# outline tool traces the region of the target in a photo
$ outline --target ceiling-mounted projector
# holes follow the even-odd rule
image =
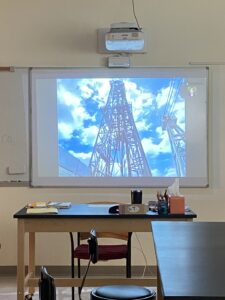
[[[115,23],[111,24],[111,26],[108,32],[106,32],[105,37],[105,45],[107,50],[109,51],[113,51],[118,52],[118,51],[125,52],[136,52],[140,51],[144,49],[144,34],[141,28],[137,27],[135,24],[126,22],[122,22],[118,23]]]

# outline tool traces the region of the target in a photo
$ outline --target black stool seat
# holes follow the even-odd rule
[[[127,285],[110,285],[106,286],[102,286],[92,290],[91,295],[91,300],[111,300],[115,299],[122,300],[127,300],[140,299],[145,300],[154,298],[156,294],[155,291],[152,291],[146,288],[141,286]]]

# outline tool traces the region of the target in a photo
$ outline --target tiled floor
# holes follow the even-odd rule
[[[16,300],[16,278],[12,277],[0,277],[0,300]],[[71,299],[71,288],[57,288],[56,290],[57,296],[57,300],[67,300]],[[85,286],[82,291],[82,297],[81,295],[82,300],[89,300],[90,298],[90,294],[91,288],[86,288]],[[39,299],[38,290],[37,288],[37,290],[32,298],[33,300],[37,300]],[[78,300],[77,290],[76,292],[75,299]]]
[[[16,278],[12,277],[0,277],[0,300],[16,300]],[[71,299],[71,288],[57,288],[56,291],[57,295],[56,299],[59,300],[67,300]],[[90,292],[92,288],[86,287],[84,287],[82,291],[82,295],[81,296],[82,300],[89,300],[90,298]],[[33,297],[32,296],[32,300],[39,300],[38,288],[37,290]],[[75,289],[76,293],[75,296],[75,300],[76,300],[80,299],[78,298],[77,289]]]

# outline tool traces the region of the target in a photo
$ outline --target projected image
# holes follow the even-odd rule
[[[57,79],[58,149],[58,166],[59,176],[130,177],[186,177],[185,112],[185,98],[183,94],[184,87],[188,85],[184,78],[174,77],[172,78],[70,78]]]

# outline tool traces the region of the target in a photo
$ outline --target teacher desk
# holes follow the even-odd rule
[[[14,215],[17,220],[17,300],[24,300],[25,287],[29,287],[29,293],[33,292],[35,286],[38,286],[38,278],[35,278],[35,233],[39,232],[89,232],[93,227],[98,231],[112,231],[117,232],[121,231],[134,232],[150,232],[150,228],[149,223],[154,220],[191,221],[198,216],[189,209],[185,214],[176,215],[160,216],[156,213],[150,211],[143,215],[137,214],[128,215],[110,214],[108,209],[113,205],[103,204],[80,204],[73,205],[68,209],[60,209],[58,214],[27,214],[26,206]],[[97,286],[107,284],[118,284],[125,283],[127,284],[156,285],[156,278],[136,279],[138,278],[87,278],[85,282],[85,286]],[[56,278],[55,281],[56,286],[80,286],[82,279],[66,278]],[[28,233],[28,251],[29,255],[28,264],[28,273],[25,275],[25,234]]]

